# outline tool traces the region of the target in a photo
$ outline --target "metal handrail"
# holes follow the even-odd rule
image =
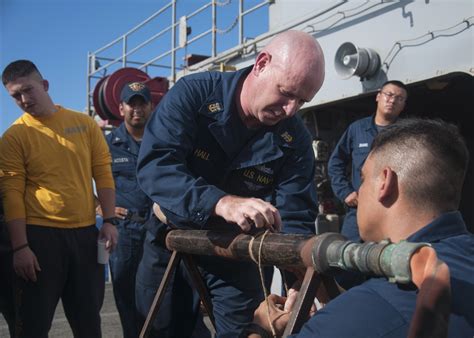
[[[187,46],[211,34],[211,41],[210,52],[211,58],[217,57],[217,34],[222,32],[218,31],[216,23],[217,21],[217,6],[223,6],[228,5],[231,1],[223,3],[216,0],[212,0],[198,8],[191,13],[184,16],[187,20],[211,8],[211,28],[185,41],[184,45],[177,44],[176,37],[176,31],[180,24],[177,16],[176,7],[178,0],[170,0],[170,2],[161,8],[146,19],[119,37],[110,42],[104,46],[88,54],[87,93],[87,112],[92,115],[92,100],[93,90],[91,90],[91,81],[99,79],[99,74],[107,72],[111,67],[120,63],[122,67],[126,67],[131,64],[137,68],[146,70],[148,66],[152,66],[171,70],[168,76],[171,83],[175,82],[178,71],[184,69],[176,65],[176,53],[182,49],[185,53]],[[171,21],[170,25],[143,41],[137,45],[130,48],[129,43],[129,36],[137,32],[148,23],[164,14],[168,9],[171,9]],[[128,58],[135,53],[147,46],[152,42],[160,38],[164,38],[166,34],[171,34],[170,48],[161,54],[146,61],[141,62],[137,60],[129,61]],[[239,36],[237,44],[241,45],[243,41],[243,30],[244,22],[243,17],[257,10],[274,2],[274,0],[262,0],[262,2],[244,11],[243,6],[244,0],[238,0],[239,11],[237,16]],[[110,52],[107,57],[102,55],[120,43],[122,44],[121,50],[121,55],[110,57]],[[170,58],[169,63],[157,64],[155,62],[169,56]],[[104,65],[97,66],[97,61],[106,61]],[[232,30],[235,27],[231,27],[228,31]]]
[[[243,42],[235,48],[230,49],[223,53],[221,53],[217,59],[209,60],[205,60],[198,65],[198,66],[194,68],[190,68],[191,71],[197,71],[209,66],[209,64],[214,63],[224,62],[234,56],[239,54],[241,50],[244,50],[249,47],[270,38],[275,35],[298,26],[305,22],[323,15],[333,10],[346,2],[348,0],[342,0],[337,3],[331,6],[326,9],[302,18],[280,28],[267,33],[261,35],[257,38],[253,40],[247,42]]]
[[[145,25],[163,12],[170,7],[175,0],[173,0],[168,4],[163,7],[148,18],[143,21],[139,24],[124,34],[120,37],[114,40],[108,44],[104,46],[93,52],[91,53],[93,54],[97,54],[107,49],[118,42],[123,39],[124,36],[126,36],[130,35]]]

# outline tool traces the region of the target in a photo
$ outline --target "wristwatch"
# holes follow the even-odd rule
[[[263,338],[273,338],[272,334],[271,334],[262,327],[259,325],[255,323],[250,323],[243,329],[239,336],[239,338],[246,338],[251,334],[257,334],[261,336]]]
[[[105,218],[103,219],[103,223],[108,223],[113,225],[116,226],[118,225],[118,221],[117,217],[108,217],[110,218]]]

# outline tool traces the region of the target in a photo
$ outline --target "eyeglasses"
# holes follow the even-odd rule
[[[405,102],[406,98],[407,97],[395,95],[394,93],[389,93],[382,91],[381,92],[385,97],[387,101],[390,101],[392,99],[396,102],[401,103]]]

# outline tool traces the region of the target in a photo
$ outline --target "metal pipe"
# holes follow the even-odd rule
[[[431,245],[427,243],[412,243],[405,241],[401,241],[398,243],[392,243],[388,240],[381,241],[380,243],[371,242],[361,243],[355,243],[347,240],[341,235],[337,233],[326,233],[315,237],[315,241],[312,250],[311,257],[313,266],[317,272],[325,273],[334,267],[350,271],[358,271],[364,274],[387,277],[390,282],[407,283],[411,281],[411,273],[410,260],[413,254],[423,247]]]
[[[88,74],[86,83],[87,99],[87,106],[86,104],[87,114],[91,116],[91,112],[90,93],[91,82],[91,78],[89,75],[91,72],[91,59],[92,57],[90,53],[88,52],[87,64]]]
[[[176,83],[176,51],[175,53],[176,45],[176,26],[177,22],[176,17],[176,0],[172,0],[172,19],[171,42],[172,46],[171,59],[171,69],[172,83]],[[151,63],[155,61],[154,59],[153,61],[145,63],[142,67],[146,67]]]
[[[142,64],[142,65],[136,68],[141,69],[142,69],[152,64],[156,61],[164,57],[174,53],[180,47],[176,47],[173,49],[163,53],[152,59]],[[176,67],[173,62],[170,67],[176,69]],[[175,58],[174,56],[173,60]]]
[[[175,25],[173,25],[171,26],[166,28],[155,34],[140,44],[136,46],[132,49],[128,51],[127,55],[130,55],[136,51],[140,49],[146,45],[160,37],[169,31],[175,29]]]
[[[355,243],[347,240],[340,233],[327,233],[315,236],[273,233],[267,233],[264,238],[261,234],[254,236],[242,233],[205,230],[172,230],[166,235],[165,242],[168,249],[195,255],[213,255],[236,260],[253,260],[263,265],[275,265],[279,267],[311,267],[319,273],[330,273],[332,268],[337,268],[350,271],[356,271],[366,274],[387,277],[391,282],[406,283],[411,282],[411,273],[410,260],[413,254],[423,247],[430,245],[426,243],[411,243],[404,241],[395,244],[388,241],[361,243]]]
[[[216,30],[217,32],[216,23],[216,19],[217,21],[216,14],[216,0],[212,0],[212,36],[211,41],[212,39],[211,46],[211,54],[213,58],[214,56],[215,58],[217,49],[216,44]]]
[[[162,58],[171,54],[177,50],[181,48],[182,47],[177,46],[173,49],[163,53],[152,59],[144,63],[141,63],[143,64],[137,68],[140,69],[141,69],[148,66],[154,64],[152,63]],[[189,40],[187,44],[189,44],[193,42],[198,38],[211,32],[211,30],[209,30],[207,31],[202,33],[198,36],[194,37],[193,39]],[[175,69],[182,69],[182,67],[179,67],[175,66]]]
[[[255,7],[250,8],[242,13],[244,15],[246,15],[253,12],[258,9],[272,3],[274,1],[267,1],[263,2],[254,6]]]
[[[93,52],[95,54],[97,54],[107,49],[113,45],[119,42],[123,37],[124,36],[129,35],[145,25],[153,19],[159,15],[171,6],[174,1],[174,0],[173,1],[163,7],[159,10],[143,21],[138,25],[134,27],[123,35],[123,36],[116,39],[112,41],[108,44],[104,46]]]
[[[126,67],[127,53],[127,38],[126,34],[123,38],[122,55],[122,67],[124,68]]]
[[[201,34],[197,35],[191,39],[189,39],[187,43],[188,45],[199,39],[204,36],[210,34],[211,32],[214,37],[215,33],[212,28],[210,29],[200,33]],[[214,38],[215,37],[211,38],[214,39]]]
[[[208,3],[199,8],[185,17],[188,19],[189,19],[196,15],[200,13],[212,5],[212,1]]]
[[[243,4],[243,0],[239,0],[239,11],[238,15],[239,31],[239,45],[242,45],[243,43],[243,8],[244,8]]]
[[[143,65],[143,62],[139,61],[132,61],[128,59],[127,60],[127,64]],[[163,65],[157,64],[150,64],[147,66],[151,66],[161,68],[166,68],[168,69],[172,67]],[[96,60],[113,61],[113,59],[112,58],[102,57],[96,57]],[[101,78],[104,76],[94,76],[97,78]],[[90,77],[94,77],[93,75]],[[129,53],[130,55],[130,52]]]

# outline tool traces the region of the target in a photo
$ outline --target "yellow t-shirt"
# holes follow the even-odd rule
[[[26,223],[61,228],[74,228],[95,224],[95,213],[93,193],[93,177],[97,188],[114,188],[110,164],[111,158],[105,139],[92,117],[57,106],[58,111],[49,117],[38,118],[25,113],[5,132],[1,140],[0,155],[0,169],[5,174],[0,180],[6,221],[26,217]]]

